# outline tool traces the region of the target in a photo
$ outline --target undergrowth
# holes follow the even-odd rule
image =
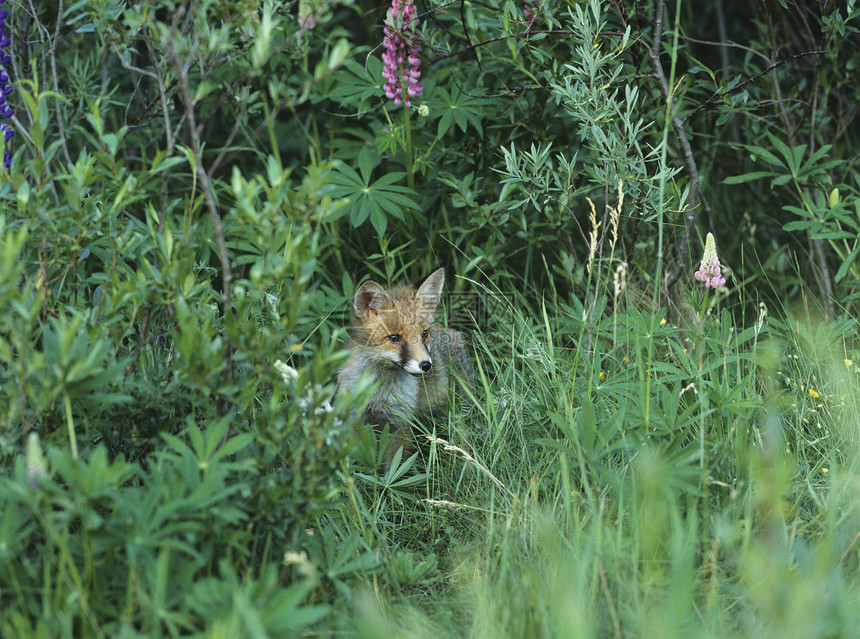
[[[857,35],[855,7],[749,2],[698,3],[562,1],[375,6],[358,1],[99,2],[0,3],[0,132],[0,637],[577,637],[852,636],[860,620],[858,469],[858,184],[854,152]],[[375,389],[370,382],[349,394],[335,388],[355,290],[367,278],[395,286],[443,266],[448,274],[440,321],[464,332],[476,377],[453,408],[417,420],[415,447],[385,463],[393,432],[365,423],[361,413]],[[398,33],[409,52],[399,103],[390,97]],[[379,45],[388,18],[385,64]]]

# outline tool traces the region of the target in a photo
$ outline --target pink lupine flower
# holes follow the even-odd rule
[[[385,21],[383,46],[385,50],[382,56],[384,64],[382,76],[386,81],[384,88],[386,96],[399,106],[403,101],[407,107],[411,106],[410,98],[420,96],[423,90],[420,80],[418,35],[415,30],[419,22],[413,0],[393,0]],[[406,89],[405,101],[403,95],[404,85]]]
[[[696,279],[705,283],[705,288],[722,286],[726,284],[726,279],[721,276],[721,269],[719,259],[716,252],[715,240],[712,234],[708,233],[706,239],[705,248],[699,269],[694,275]]]

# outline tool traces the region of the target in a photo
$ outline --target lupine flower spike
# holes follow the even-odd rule
[[[383,46],[385,50],[382,56],[384,64],[382,75],[386,82],[384,89],[387,98],[392,99],[398,106],[405,101],[405,106],[411,107],[411,98],[422,95],[423,89],[420,82],[418,34],[416,30],[419,22],[413,0],[392,0],[384,25],[384,35]],[[406,88],[404,101],[404,87]]]
[[[712,234],[708,233],[706,239],[704,254],[698,271],[694,274],[696,279],[705,283],[705,288],[722,286],[726,284],[726,279],[721,276],[721,269],[719,260],[716,250],[715,240]]]
[[[11,39],[6,29],[6,20],[9,15],[9,11],[3,8],[4,0],[0,0],[0,118],[9,118],[15,113],[6,100],[13,90],[7,70],[11,62],[11,57],[8,52],[11,43]],[[0,132],[8,144],[16,132],[9,125],[0,122]],[[12,152],[7,150],[4,154],[3,161],[6,167],[10,169],[12,162]]]

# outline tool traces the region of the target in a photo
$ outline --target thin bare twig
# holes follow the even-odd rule
[[[217,171],[227,154],[232,152],[232,144],[241,127],[242,119],[241,115],[234,118],[234,124],[231,131],[218,154],[210,166],[208,173],[210,177]]]
[[[472,94],[462,89],[462,88],[454,77],[452,70],[450,77],[451,80],[461,93],[467,96],[475,98],[491,98],[504,97],[522,92],[544,90],[551,90],[553,86],[539,86],[521,87],[500,93],[494,94]]]
[[[42,55],[41,62],[44,68],[44,61],[46,57],[47,47],[45,39],[48,32],[47,28],[39,21],[38,15],[32,1],[30,0],[29,4],[30,10],[30,14],[34,22],[41,46]],[[10,50],[10,55],[12,59],[12,64],[16,79],[24,77],[17,67],[17,56]],[[31,126],[33,122],[33,115],[29,112],[29,108],[24,110]],[[46,77],[43,67],[40,78]],[[11,46],[14,50],[15,44],[14,37]],[[27,125],[27,130],[31,127]],[[37,86],[36,91],[39,90]]]
[[[807,234],[812,247],[816,262],[820,272],[818,277],[822,290],[822,295],[826,316],[831,320],[835,319],[834,298],[831,277],[824,250],[824,241],[820,238],[814,238],[811,229],[807,229]],[[816,148],[815,123],[820,75],[820,69],[817,64],[812,91],[812,103],[809,110],[810,114],[809,155],[813,156]],[[812,196],[809,187],[803,187],[811,202]],[[816,202],[820,203],[821,194],[820,189],[816,194]]]
[[[171,127],[169,108],[167,100],[167,90],[162,73],[161,60],[156,54],[152,46],[150,39],[145,39],[148,51],[155,70],[154,75],[157,82],[167,144],[166,157],[171,157],[173,153],[175,144],[175,137],[172,132]],[[163,231],[166,222],[167,210],[167,191],[168,173],[164,171],[161,177],[161,208],[159,220],[159,232]]]
[[[683,123],[685,123],[694,115],[711,104],[716,100],[739,90],[745,86],[772,71],[782,65],[799,58],[811,55],[821,55],[826,53],[826,51],[818,50],[799,53],[778,61],[770,65],[765,69],[732,88],[714,93],[708,99],[693,110],[684,118]]]
[[[441,12],[441,7],[437,7],[430,10],[426,10],[426,1],[423,5],[425,9],[418,17],[422,19],[426,16],[428,16],[432,22],[444,32],[453,38],[467,45],[471,44],[470,40],[461,37],[449,29],[443,22],[439,20],[436,14]],[[444,7],[448,5],[443,5]]]
[[[720,41],[714,41],[698,39],[684,33],[682,36],[685,41],[717,47],[723,50],[730,48],[737,48],[769,61],[767,56],[751,47],[739,44],[728,40]],[[721,64],[727,68],[729,62],[721,57]],[[722,38],[723,28],[720,24],[721,20],[718,20],[718,27]]]
[[[64,0],[59,0],[57,7],[57,20],[53,37],[50,49],[48,53],[52,74],[53,88],[57,96],[55,99],[55,107],[59,136],[64,155],[69,165],[73,163],[72,162],[66,141],[65,127],[61,107],[59,87],[55,53],[60,34],[64,4]]]
[[[473,50],[493,43],[505,40],[511,37],[527,37],[531,35],[541,34],[556,35],[579,35],[578,31],[565,29],[553,30],[531,30],[527,29],[517,34],[508,34],[484,40],[450,53],[435,58],[427,64],[428,66],[449,58],[460,55],[471,49]],[[606,35],[623,35],[616,33],[610,32],[606,32]]]
[[[195,161],[197,177],[204,194],[212,223],[221,264],[223,285],[222,296],[222,309],[226,316],[230,311],[231,305],[231,289],[233,276],[225,240],[223,227],[213,193],[210,179],[203,165],[203,160],[200,148],[199,131],[195,120],[194,105],[188,87],[187,69],[183,65],[177,54],[171,32],[171,38],[165,44],[165,49],[177,79],[181,94],[188,128],[192,151]]]

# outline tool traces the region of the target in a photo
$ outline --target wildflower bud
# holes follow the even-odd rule
[[[39,488],[40,481],[47,477],[47,468],[42,450],[40,444],[39,437],[36,432],[31,432],[28,438],[26,448],[26,459],[27,475],[31,489],[35,490]]]
[[[418,114],[423,117],[425,117],[429,116],[429,107],[425,104],[423,104],[418,107]]]
[[[314,16],[312,3],[305,0],[299,0],[298,18],[300,26],[305,30],[309,30],[316,26],[316,24]]]
[[[284,383],[288,384],[298,379],[300,373],[280,360],[278,360],[274,363],[274,367],[280,374]]]

